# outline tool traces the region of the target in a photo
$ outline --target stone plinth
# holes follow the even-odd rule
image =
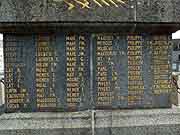
[[[157,135],[155,134],[162,135],[179,135],[180,131],[180,109],[155,109],[153,110],[124,110],[102,111],[99,110],[95,111],[90,111],[67,113],[20,113],[4,114],[0,116],[0,135],[25,135],[23,134],[30,135],[60,135],[58,134],[67,135],[110,135],[118,135],[116,134],[125,135]]]
[[[102,7],[99,6],[92,1],[94,0],[88,0],[90,8],[84,8],[79,4],[71,1],[75,6],[72,10],[68,10],[68,4],[62,0],[25,0],[27,1],[21,0],[1,0],[0,7],[0,22],[27,22],[58,21],[89,21],[91,22],[95,21],[130,22],[180,22],[180,12],[179,8],[180,3],[179,0],[124,0],[126,4],[121,4],[114,0],[114,2],[118,4],[118,7],[114,6],[111,2],[107,0],[109,6],[105,5],[101,1]]]

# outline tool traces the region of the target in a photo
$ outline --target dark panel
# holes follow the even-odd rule
[[[171,106],[168,99],[169,99],[169,92],[170,92],[172,88],[171,83],[171,62],[172,50],[171,37],[165,36],[151,36],[150,39],[150,44],[149,44],[152,49],[152,68],[152,78],[153,82],[152,91],[154,95],[153,100],[153,106],[159,107],[160,106],[162,107]]]
[[[90,98],[91,100],[90,93],[90,35],[82,34],[70,34],[66,35],[66,42],[65,40],[66,46],[66,93],[66,106],[68,110],[75,110],[88,109],[90,104]]]
[[[42,110],[49,109],[49,111],[57,108],[58,96],[56,95],[55,88],[55,78],[57,74],[56,74],[55,70],[57,66],[57,62],[58,60],[55,45],[55,41],[53,38],[53,36],[46,34],[48,35],[39,35],[37,39],[36,59],[36,82],[37,100],[37,110],[41,111]]]
[[[169,95],[172,89],[171,84],[171,63],[170,59],[172,47],[170,37],[163,35],[156,35],[152,36],[147,34],[131,35],[107,34],[97,34],[94,39],[95,48],[94,61],[94,86],[95,94],[94,98],[95,100],[96,108],[135,108],[168,107],[170,106]]]
[[[6,111],[76,111],[80,110],[91,109],[92,107],[104,109],[116,108],[140,108],[163,107],[170,107],[169,97],[172,87],[170,83],[171,77],[171,55],[172,46],[170,37],[166,35],[131,34],[128,35],[105,33],[96,34],[72,33],[59,33],[55,34],[49,34],[29,35],[25,36],[21,35],[17,36],[5,35],[5,72],[6,94]]]
[[[5,67],[5,85],[6,101],[6,105],[7,111],[34,111],[35,109],[35,98],[36,94],[35,89],[35,48],[34,44],[35,40],[34,41],[34,36],[26,36],[20,35],[18,36],[5,36],[4,43]]]
[[[52,110],[63,111],[68,110],[73,111],[77,110],[86,109],[89,107],[90,94],[89,87],[90,78],[89,59],[89,36],[82,34],[59,34],[55,35],[40,35],[37,46],[36,76],[37,98],[37,104],[38,110],[43,111],[48,111]]]
[[[145,64],[145,61],[143,61],[143,36],[141,35],[130,35],[127,37],[128,43],[128,48],[127,52],[128,56],[128,106],[130,107],[134,107],[134,106],[138,107],[143,106],[143,103],[144,87],[145,89],[144,84],[148,82],[143,82],[145,81],[143,77],[143,73],[147,71],[143,71],[143,64]]]
[[[109,108],[123,106],[127,106],[127,98],[128,92],[127,79],[128,75],[127,62],[128,58],[127,57],[127,45],[126,36],[115,35],[111,34],[97,34],[94,40],[94,45],[96,45],[94,49],[95,51],[96,49],[94,56],[94,65],[95,69],[94,76],[94,89],[96,92],[95,100],[97,108],[102,108],[106,107]]]

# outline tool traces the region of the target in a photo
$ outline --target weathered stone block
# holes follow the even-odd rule
[[[94,135],[179,135],[180,129],[180,122],[179,117],[180,113],[179,109],[157,109],[153,110],[127,110],[105,111],[100,111],[96,110],[93,116],[91,111],[68,113],[22,113],[4,114],[0,116],[0,135],[92,135],[94,132]]]
[[[180,9],[180,4],[179,0],[127,0],[125,4],[119,4],[116,0],[117,7],[111,3],[107,0],[109,6],[102,4],[102,8],[93,2],[93,0],[88,0],[90,8],[82,8],[79,3],[74,3],[70,1],[75,6],[72,10],[68,10],[68,4],[60,0],[57,3],[53,0],[1,0],[0,5],[0,22],[38,22],[45,21],[49,22],[60,21],[74,21],[91,22],[96,21],[105,22],[180,22]]]

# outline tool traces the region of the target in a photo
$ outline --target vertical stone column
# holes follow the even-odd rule
[[[174,85],[173,89],[175,89],[176,91],[172,92],[170,99],[172,104],[172,107],[175,108],[180,108],[180,93],[177,92],[180,92],[180,89],[178,89],[178,91],[177,89],[175,85]],[[178,87],[180,87],[180,73],[178,72],[173,72],[172,75],[177,77],[174,78],[176,78]]]
[[[0,83],[0,106],[1,106],[5,103],[4,98],[4,84],[2,83]]]
[[[0,81],[3,77],[4,64],[3,57],[3,42],[1,38],[0,41]],[[0,83],[0,105],[1,107],[4,103],[4,85],[1,81]]]
[[[177,106],[180,107],[180,93],[177,93]],[[177,82],[179,88],[180,86],[180,75],[178,75],[178,81]],[[178,91],[180,91],[179,89]]]

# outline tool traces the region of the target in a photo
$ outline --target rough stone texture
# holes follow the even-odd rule
[[[91,130],[89,129],[84,128],[82,129],[62,129],[64,130],[60,129],[33,129],[17,130],[2,130],[0,131],[0,135],[92,135]]]
[[[123,6],[116,7],[112,5],[109,7],[104,5],[103,8],[96,6],[98,5],[93,4],[92,0],[89,0],[91,8],[89,9],[74,8],[74,9],[68,11],[67,6],[63,1],[59,0],[61,2],[53,2],[53,0],[0,0],[0,22],[22,22],[51,21],[100,21],[113,22],[111,21],[120,22],[158,22],[180,22],[180,0],[127,0],[127,5]]]
[[[0,135],[50,135],[48,134],[55,135],[92,135],[94,130],[94,135],[154,135],[179,135],[180,131],[180,109],[155,109],[153,110],[125,110],[103,111],[97,110],[94,115],[95,121],[94,120],[95,125],[93,129],[92,120],[92,112],[90,111],[67,113],[20,113],[4,114],[0,116]]]
[[[160,125],[156,126],[150,126],[134,127],[128,127],[114,128],[98,129],[96,130],[96,134],[99,135],[179,135],[180,130],[179,125]]]
[[[177,22],[175,21],[179,22],[180,20],[180,7],[178,7],[180,4],[180,0],[172,0],[174,1],[173,5],[174,9],[174,21]],[[177,7],[177,5],[178,5],[178,6]]]
[[[145,21],[146,22],[165,22],[174,21],[174,19],[176,19],[175,13],[174,12],[174,8],[177,7],[178,7],[178,5],[173,3],[175,1],[169,0],[137,0],[137,21],[141,22]],[[178,22],[178,19],[177,20]]]

